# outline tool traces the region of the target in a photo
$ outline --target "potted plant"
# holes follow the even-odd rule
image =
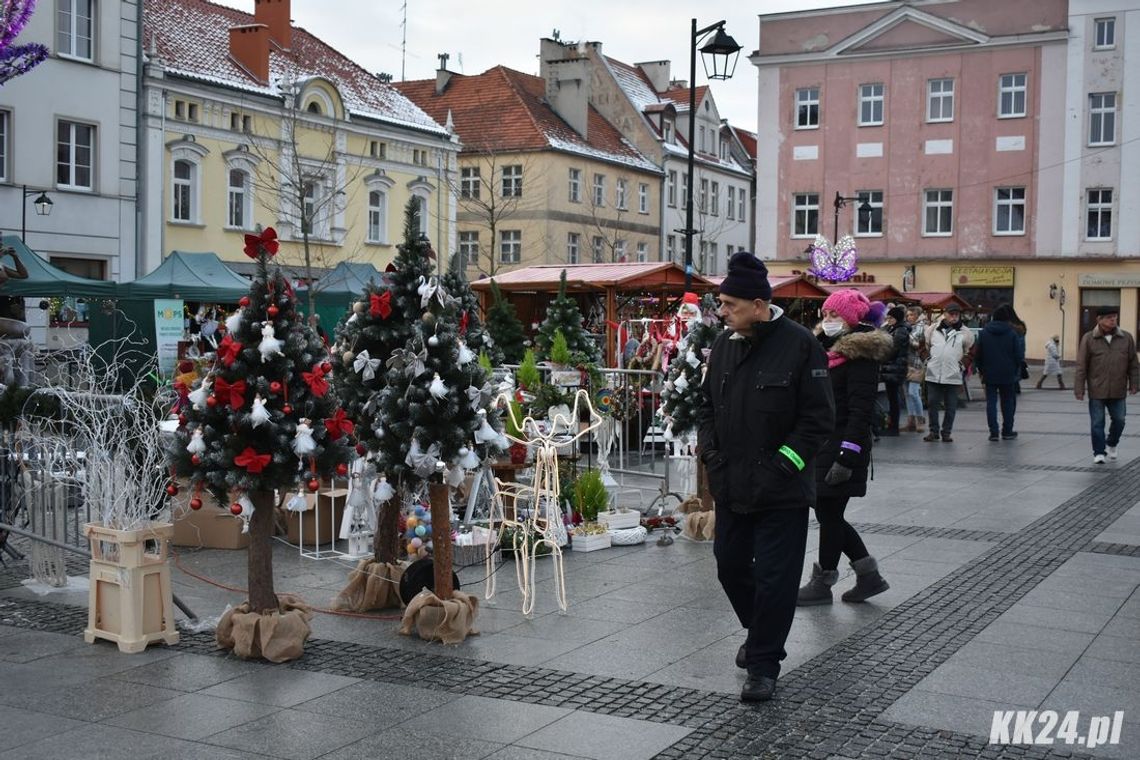
[[[579,476],[574,484],[574,505],[584,521],[574,529],[573,550],[587,552],[607,548],[611,545],[611,538],[605,527],[598,522],[599,513],[609,503],[609,494],[603,482],[599,471],[591,469]]]
[[[514,421],[518,420],[520,425],[524,417],[521,403],[516,400],[509,401],[510,413],[505,416],[506,435],[511,439],[524,439],[523,432]],[[508,453],[512,464],[525,464],[527,457],[527,445],[516,441],[508,447]]]

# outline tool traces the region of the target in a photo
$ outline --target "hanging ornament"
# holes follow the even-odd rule
[[[679,374],[673,381],[674,388],[678,391],[684,391],[689,385],[688,381],[683,374]]]
[[[307,487],[310,492],[316,492],[320,489],[320,484],[319,480],[315,478],[311,478],[307,483]]]
[[[369,309],[370,316],[374,318],[379,317],[385,320],[389,317],[392,311],[391,300],[391,291],[387,290],[380,294],[370,294]],[[362,307],[357,313],[363,313],[363,302],[357,302]]]
[[[420,284],[417,290],[421,298],[421,308],[426,308],[432,297],[436,295],[439,289],[438,280],[434,277],[427,278],[420,276],[419,280]]]
[[[241,321],[243,317],[243,308],[239,308],[225,320],[225,326],[228,334],[235,334],[239,331]],[[248,305],[248,297],[242,299],[246,301],[246,305]]]
[[[294,452],[299,456],[305,456],[312,453],[316,448],[316,443],[312,435],[311,420],[304,418],[298,422],[296,427],[295,436],[292,446]]]
[[[233,461],[235,465],[245,468],[251,474],[260,474],[270,462],[272,458],[271,454],[262,454],[248,445],[241,453],[234,457]]]
[[[203,409],[210,392],[212,384],[209,378],[205,378],[195,390],[191,391],[188,397],[189,402],[192,404],[193,408],[199,410]]]
[[[327,375],[332,372],[333,367],[331,363],[326,361],[321,364],[321,369],[323,373]]]
[[[339,439],[342,435],[351,435],[355,430],[355,425],[353,421],[348,419],[343,409],[337,409],[333,416],[323,421],[331,439],[335,440]]]
[[[248,295],[241,297],[238,302],[240,307],[244,308],[250,306],[250,299]]]
[[[309,503],[302,491],[298,490],[288,501],[286,504],[286,509],[291,512],[301,512],[306,511],[309,507]]]
[[[283,343],[275,337],[275,331],[273,325],[269,322],[264,322],[261,331],[262,337],[258,347],[262,362],[268,361],[274,356],[278,356],[283,355],[281,348]]]
[[[192,465],[196,467],[200,465],[202,461],[201,457],[197,454],[192,454],[190,460]]]
[[[439,374],[440,373],[434,373],[433,379],[429,387],[429,392],[435,399],[442,399],[446,397],[450,390],[443,382]]]
[[[376,370],[382,363],[380,359],[375,359],[370,356],[369,351],[366,349],[360,352],[352,363],[354,370],[361,374],[362,381],[367,382],[375,379]],[[346,359],[346,364],[350,363]]]
[[[364,456],[367,452],[366,446],[362,443],[357,443],[355,447],[356,452],[358,456]]]
[[[347,464],[342,462],[337,464],[335,468],[336,474],[340,477],[345,477],[348,472],[348,468]]]
[[[467,447],[462,447],[459,451],[460,456],[458,460],[458,467],[469,470],[478,468],[480,465],[480,460],[475,451]]]
[[[465,342],[461,340],[459,344],[458,354],[456,362],[459,366],[463,366],[476,359],[475,355],[467,346]]]
[[[196,511],[202,509],[203,503],[201,499],[197,497],[193,497],[189,503],[190,509]]]
[[[269,386],[270,392],[275,395],[280,394],[282,389],[282,384],[278,381],[272,381]]]
[[[367,307],[367,305],[363,301],[359,301],[354,303],[353,308],[353,312],[358,315],[363,314]]]
[[[232,515],[238,516],[242,513],[243,509],[242,505],[236,502],[232,502],[230,506],[230,510]]]
[[[854,239],[849,235],[842,236],[833,248],[822,235],[817,235],[811,249],[809,272],[817,277],[834,282],[845,282],[851,279],[858,270],[857,249]]]
[[[204,439],[203,432],[200,427],[192,432],[190,442],[186,445],[186,450],[192,454],[197,455],[204,453],[207,449]]]
[[[168,495],[172,497],[177,495],[179,491],[177,484],[172,482],[167,485],[165,490]]]
[[[234,411],[240,410],[245,404],[245,400],[244,395],[246,391],[247,387],[245,380],[238,380],[230,384],[222,378],[217,378],[215,385],[215,396],[218,400],[218,403],[228,403]]]
[[[206,403],[209,408],[214,408],[219,402],[216,396],[211,395],[211,396],[207,398]]]
[[[387,481],[386,476],[381,475],[373,484],[373,499],[378,503],[383,503],[389,501],[395,496],[395,492],[391,485]]]
[[[342,355],[342,361],[345,366],[352,366],[354,363],[354,353],[351,351],[344,351]]]
[[[282,406],[282,413],[287,416],[291,415],[293,412],[293,407],[287,403]]]
[[[271,304],[271,305],[267,307],[267,314],[271,319],[275,319],[279,313],[279,308],[275,304]]]
[[[478,428],[474,433],[475,440],[479,443],[485,443],[497,439],[499,435],[490,424],[486,417],[486,410],[480,409],[477,414],[480,420],[480,424]]]
[[[270,416],[265,403],[260,394],[256,394],[252,404],[250,415],[251,424],[255,428],[270,420]]]
[[[458,330],[460,336],[464,336],[467,331],[469,323],[469,317],[468,313],[465,309],[462,313],[459,321]]]
[[[686,354],[685,360],[690,366],[694,368],[698,367],[701,363],[695,352],[691,349],[689,349]]]
[[[256,259],[262,251],[271,257],[275,255],[279,249],[279,242],[277,238],[277,233],[273,227],[268,227],[258,234],[245,234],[244,239],[244,253],[251,258]]]
[[[437,335],[433,334],[428,339],[428,345],[432,347],[437,347],[440,341]]]

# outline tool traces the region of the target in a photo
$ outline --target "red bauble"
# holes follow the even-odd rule
[[[367,449],[363,444],[359,443],[356,446],[356,451],[359,456],[363,456],[367,453]]]
[[[267,313],[270,318],[276,318],[279,312],[279,308],[275,305],[270,305],[267,309]]]
[[[231,513],[236,516],[241,514],[243,510],[243,506],[239,503],[235,502],[231,504],[230,509]]]
[[[206,402],[208,407],[213,408],[217,406],[218,400],[216,397],[211,395],[207,398]]]
[[[187,424],[187,419],[184,414],[180,414],[178,418],[179,426],[183,427]]]
[[[248,296],[242,296],[239,300],[239,305],[244,308],[250,306],[250,300]]]
[[[179,489],[175,483],[169,483],[166,488],[166,493],[170,496],[174,496],[178,494]]]
[[[196,511],[201,509],[203,503],[200,498],[195,497],[190,500],[189,505],[191,509]]]
[[[286,404],[282,406],[282,413],[287,416],[292,414],[293,410],[290,404]]]
[[[333,370],[331,363],[326,361],[321,364],[321,369],[324,374],[328,374]]]
[[[348,468],[347,464],[343,463],[337,463],[335,470],[339,477],[345,477],[348,472]]]
[[[307,487],[310,492],[315,492],[319,490],[320,484],[316,478],[312,478],[307,482]]]
[[[201,463],[201,457],[194,453],[191,457],[191,464],[198,467]]]
[[[270,392],[275,395],[280,393],[282,389],[282,384],[278,381],[272,381],[270,384]]]

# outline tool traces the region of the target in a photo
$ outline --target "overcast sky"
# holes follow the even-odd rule
[[[758,14],[860,4],[870,0],[720,0],[707,5],[691,0],[554,0],[407,0],[406,79],[434,78],[439,53],[449,53],[448,69],[473,75],[499,65],[537,75],[539,40],[559,30],[562,41],[602,41],[604,53],[627,63],[671,59],[673,79],[688,79],[688,45],[692,13],[697,10],[699,28],[726,19],[726,29],[743,48],[733,79],[713,84],[714,97],[722,116],[749,130],[756,130],[756,70],[745,57],[758,46]],[[404,0],[291,0],[293,21],[373,72],[390,72],[398,81],[401,71],[402,23]],[[221,0],[223,4],[253,13],[253,0]],[[705,83],[702,65],[697,61],[697,84]]]

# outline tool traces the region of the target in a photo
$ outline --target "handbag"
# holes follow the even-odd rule
[[[1021,364],[1020,373],[1020,377],[1023,381],[1029,379],[1030,375],[1027,364],[1024,360]]]

